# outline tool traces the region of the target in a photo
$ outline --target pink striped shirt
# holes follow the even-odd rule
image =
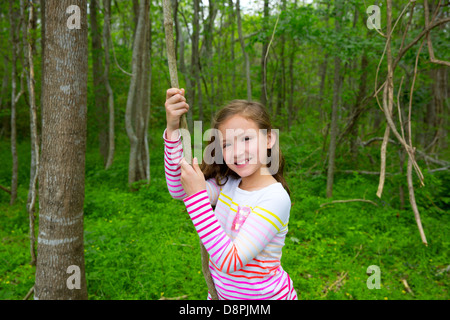
[[[181,136],[175,141],[168,140],[164,130],[164,155],[166,180],[169,192],[173,198],[183,200],[190,217],[199,236],[210,256],[209,265],[219,299],[249,299],[253,300],[264,299],[274,299],[297,300],[297,294],[293,286],[293,282],[281,266],[280,261],[286,235],[288,231],[288,225],[291,203],[289,195],[280,183],[276,183],[255,191],[247,191],[239,188],[240,180],[229,176],[225,185],[219,187],[214,179],[207,179],[206,184],[206,189],[187,197],[181,184],[181,170],[179,162],[183,155]]]

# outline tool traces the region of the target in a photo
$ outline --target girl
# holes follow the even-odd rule
[[[181,115],[187,112],[189,107],[184,96],[184,90],[173,88],[167,91],[165,107],[166,111],[167,127],[163,135],[164,142],[165,174],[169,192],[173,198],[183,200],[190,217],[201,240],[210,256],[209,267],[219,299],[284,299],[297,300],[297,295],[290,277],[281,267],[280,260],[286,235],[291,205],[289,189],[283,176],[284,161],[278,146],[275,132],[271,127],[269,117],[264,107],[258,103],[241,100],[235,100],[220,110],[215,117],[213,127],[220,134],[211,137],[210,146],[216,146],[213,157],[222,161],[210,162],[211,158],[206,157],[200,168],[196,157],[191,167],[184,159],[179,128],[179,122]],[[273,158],[277,159],[278,163],[271,163]],[[208,300],[212,298],[208,292]]]

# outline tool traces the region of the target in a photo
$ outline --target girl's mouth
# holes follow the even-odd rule
[[[249,163],[250,159],[246,159],[244,163],[239,163],[235,162],[234,164],[235,164],[237,168],[243,168],[245,166]]]

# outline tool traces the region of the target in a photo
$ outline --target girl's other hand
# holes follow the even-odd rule
[[[192,166],[186,162],[185,158],[183,157],[180,162],[181,166],[181,182],[184,190],[188,196],[190,196],[203,190],[206,190],[206,181],[203,173],[198,165],[198,161],[196,157],[194,157]]]
[[[167,127],[170,131],[174,131],[179,128],[179,124],[181,116],[189,110],[189,106],[186,102],[186,98],[184,97],[185,89],[171,88],[166,91],[166,100],[165,105],[166,113]]]

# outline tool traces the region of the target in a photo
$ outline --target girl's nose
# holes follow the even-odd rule
[[[240,159],[244,156],[246,151],[245,148],[246,148],[245,143],[239,142],[238,142],[235,144],[234,153],[235,158]]]

